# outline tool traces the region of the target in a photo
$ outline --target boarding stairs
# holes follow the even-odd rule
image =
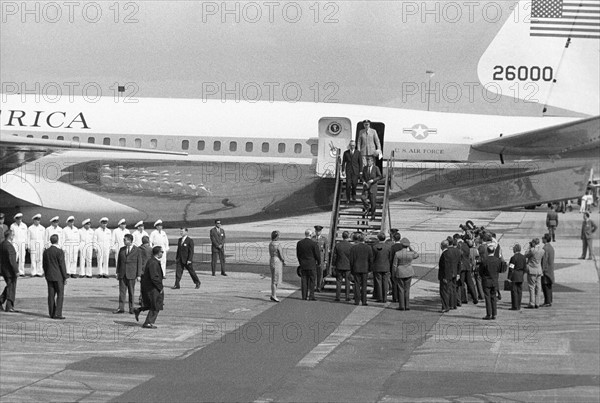
[[[324,278],[326,284],[335,283],[335,277],[330,277],[335,274],[331,272],[331,265],[333,256],[332,252],[337,242],[342,241],[342,232],[347,231],[351,234],[355,232],[362,232],[365,236],[367,243],[373,243],[377,241],[376,237],[379,232],[389,233],[391,226],[391,217],[389,205],[394,167],[394,154],[388,160],[384,160],[383,169],[383,177],[377,186],[375,221],[371,220],[370,214],[364,211],[360,193],[362,193],[362,184],[359,180],[356,201],[346,199],[346,178],[341,176],[341,150],[337,149],[337,153],[335,173],[335,185],[330,226],[329,251],[327,266],[327,274]]]

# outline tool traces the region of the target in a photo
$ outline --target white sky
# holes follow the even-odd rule
[[[69,22],[69,9],[62,0],[57,2],[62,14],[59,22],[52,22],[56,15],[54,7],[47,2],[28,2],[31,10],[38,4],[40,22],[35,21],[35,14],[24,14],[22,1],[2,1],[0,72],[2,83],[25,83],[30,90],[38,81],[41,87],[51,82],[77,82],[81,84],[75,93],[81,96],[81,85],[91,82],[97,83],[105,95],[112,95],[111,84],[133,82],[138,89],[136,96],[195,98],[207,97],[207,83],[223,83],[229,88],[258,82],[263,100],[269,100],[269,88],[264,82],[274,83],[274,100],[285,100],[281,88],[290,82],[302,90],[302,101],[314,101],[317,87],[320,102],[329,94],[340,103],[362,104],[427,109],[426,95],[402,95],[409,85],[427,83],[426,69],[436,71],[431,85],[456,83],[465,91],[457,102],[431,98],[431,110],[465,112],[528,114],[539,115],[540,107],[506,98],[494,103],[485,100],[480,86],[473,99],[469,97],[464,83],[477,82],[477,62],[510,13],[514,1],[477,2],[472,5],[472,16],[464,2],[428,2],[431,11],[438,7],[439,13],[423,15],[423,1],[341,1],[316,3],[312,1],[274,1],[272,23],[266,3],[238,2],[240,21],[235,22],[235,15],[221,15],[223,2],[175,1],[146,1],[120,2],[117,18],[113,1],[77,2],[74,7],[73,22]],[[90,21],[95,16],[96,4],[103,15],[97,23],[87,22],[83,15],[84,6]],[[498,9],[502,16],[494,22],[484,16],[485,9],[492,18]],[[296,24],[290,22],[295,16],[296,4],[303,12]],[[454,23],[449,20],[456,18],[456,4],[461,5],[462,16]],[[252,23],[256,10],[257,4],[263,13],[256,23]],[[125,17],[133,13],[136,23],[124,23]],[[337,22],[327,23],[323,21],[328,14]],[[319,8],[318,22],[314,22],[315,8]],[[236,2],[228,2],[228,7],[234,9]],[[221,98],[220,90],[211,97]]]

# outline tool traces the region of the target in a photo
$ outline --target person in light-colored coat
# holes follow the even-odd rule
[[[543,273],[541,263],[545,253],[540,244],[539,238],[534,238],[530,243],[530,248],[525,254],[527,261],[527,272],[528,274],[527,278],[530,298],[527,308],[539,308],[539,296],[541,293],[541,278]]]
[[[551,235],[547,233],[543,237],[543,242],[544,244],[543,249],[545,253],[542,259],[542,268],[543,272],[542,283],[542,289],[544,297],[544,302],[543,307],[548,307],[552,306],[553,298],[552,286],[555,281],[554,278],[554,260],[555,252],[553,247],[551,244]]]
[[[399,286],[399,310],[410,310],[409,304],[410,296],[410,290],[412,279],[415,273],[412,265],[412,261],[418,258],[419,254],[411,247],[410,242],[407,238],[403,238],[400,242],[404,248],[397,252],[396,252],[393,259],[392,272],[396,280],[395,281]]]

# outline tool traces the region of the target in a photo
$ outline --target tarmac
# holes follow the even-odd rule
[[[517,401],[596,402],[600,400],[600,313],[598,261],[576,259],[581,253],[581,215],[575,211],[560,215],[557,233],[553,307],[510,311],[510,292],[502,292],[497,321],[483,321],[485,304],[468,304],[442,315],[436,274],[440,240],[459,231],[458,225],[469,219],[496,232],[506,258],[515,242],[525,246],[530,239],[544,235],[546,208],[500,212],[440,211],[414,203],[392,202],[392,223],[420,252],[411,290],[411,311],[396,311],[396,304],[370,301],[368,306],[355,306],[350,302],[335,302],[332,288],[317,294],[317,301],[300,301],[294,244],[303,237],[304,230],[318,224],[329,227],[330,213],[224,226],[227,236],[228,277],[210,275],[208,228],[192,228],[189,235],[197,241],[196,268],[203,285],[197,290],[186,272],[180,290],[173,290],[174,264],[168,267],[165,291],[165,309],[158,314],[157,329],[142,329],[131,314],[112,315],[118,304],[118,283],[116,279],[69,279],[65,292],[64,321],[51,320],[47,315],[46,284],[43,278],[20,277],[17,286],[16,314],[0,312],[0,401],[163,401],[290,402]],[[284,282],[279,290],[280,303],[270,302],[270,276],[267,247],[272,229],[281,231],[285,257]],[[172,260],[178,230],[168,230],[172,244],[168,257]],[[526,306],[530,294],[524,288],[522,305]],[[598,211],[594,208],[592,218],[598,224]],[[598,236],[593,253],[598,256]]]

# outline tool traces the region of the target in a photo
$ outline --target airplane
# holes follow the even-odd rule
[[[107,97],[92,103],[79,96],[50,103],[15,93],[2,93],[0,155],[0,208],[9,218],[18,211],[29,217],[41,212],[44,225],[52,215],[97,219],[101,217],[127,218],[128,222],[163,220],[166,225],[205,225],[217,218],[227,222],[260,220],[273,217],[303,214],[331,208],[337,150],[345,150],[350,140],[356,138],[364,120],[369,119],[382,141],[382,159],[394,161],[391,199],[416,201],[442,208],[473,210],[507,209],[582,196],[593,167],[597,166],[600,144],[599,30],[579,29],[575,20],[542,32],[532,19],[510,17],[496,35],[477,64],[478,78],[490,91],[531,101],[533,93],[541,106],[539,116],[480,115],[345,104],[271,102],[225,102],[203,99],[140,98],[136,103],[117,102]],[[552,107],[570,111],[568,116],[549,116]],[[521,0],[521,13],[529,2]]]

